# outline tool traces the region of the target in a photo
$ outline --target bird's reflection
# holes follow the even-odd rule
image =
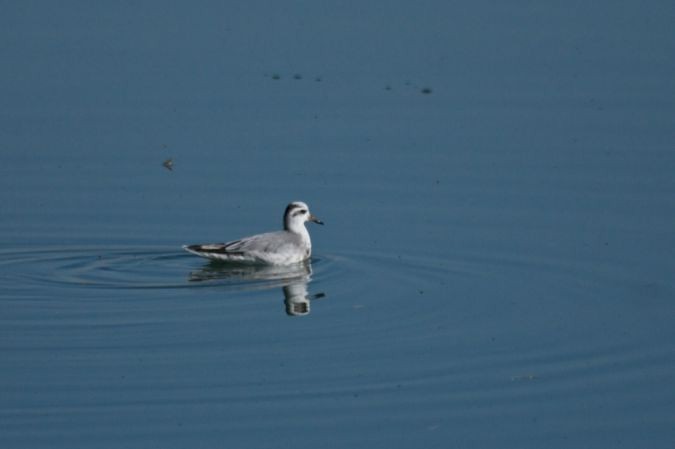
[[[189,273],[189,282],[223,282],[229,286],[245,290],[267,289],[281,287],[284,295],[284,301],[286,313],[291,316],[302,316],[310,314],[310,301],[325,297],[324,293],[309,294],[307,285],[311,282],[312,268],[310,260],[301,263],[286,266],[250,265],[236,264],[211,261],[198,270]]]

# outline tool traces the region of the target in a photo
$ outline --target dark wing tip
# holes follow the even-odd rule
[[[237,243],[238,241],[233,242],[225,243],[208,244],[182,245],[184,249],[190,252],[202,253],[211,254],[241,254],[241,252],[239,251],[229,249],[233,243]]]

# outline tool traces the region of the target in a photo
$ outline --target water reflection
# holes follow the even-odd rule
[[[201,269],[190,273],[188,279],[192,282],[223,282],[230,286],[236,286],[243,290],[269,289],[281,287],[284,297],[285,312],[290,316],[303,316],[310,314],[310,301],[326,297],[323,292],[312,294],[308,292],[308,285],[311,281],[312,269],[311,261],[307,261],[297,264],[286,266],[273,266],[241,265],[209,260]]]
[[[326,296],[323,292],[311,295],[308,294],[307,286],[308,281],[298,281],[292,282],[282,288],[285,298],[284,302],[287,314],[293,316],[300,316],[310,314],[310,300],[319,299]]]

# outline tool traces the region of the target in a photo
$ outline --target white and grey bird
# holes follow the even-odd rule
[[[310,257],[312,248],[310,236],[305,226],[305,222],[310,221],[320,224],[324,223],[310,213],[308,206],[303,202],[297,201],[289,204],[286,208],[284,215],[284,229],[280,231],[264,233],[224,243],[184,245],[185,250],[196,255],[210,259],[241,263],[284,265],[296,263],[306,260]]]

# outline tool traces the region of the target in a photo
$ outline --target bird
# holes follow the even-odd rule
[[[284,212],[283,225],[283,230],[255,235],[223,243],[183,245],[183,249],[195,255],[214,260],[244,264],[281,265],[287,265],[302,262],[310,258],[312,251],[311,238],[304,224],[309,221],[322,225],[325,224],[311,213],[306,203],[299,201],[295,201],[288,204]]]

